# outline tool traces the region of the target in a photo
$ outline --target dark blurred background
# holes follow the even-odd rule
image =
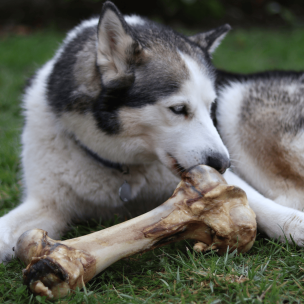
[[[150,1],[126,0],[114,0],[114,2],[124,14],[130,14],[134,13],[146,16],[174,27],[201,28],[210,28],[226,22],[230,23],[234,28],[243,27],[261,27],[284,28],[302,26],[304,25],[304,0],[279,0],[275,1],[267,0],[157,0]],[[82,20],[94,15],[99,14],[104,0],[0,0],[0,31],[25,31],[47,27],[53,27],[57,29],[66,29],[70,28]]]

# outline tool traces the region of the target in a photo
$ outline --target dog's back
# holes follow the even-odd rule
[[[244,75],[240,75],[226,72],[218,71],[217,83],[218,91],[218,97],[216,113],[216,123],[223,140],[231,155],[232,166],[235,171],[262,194],[280,204],[300,210],[304,208],[303,198],[304,194],[304,136],[303,132],[304,122],[304,72],[275,71]]]

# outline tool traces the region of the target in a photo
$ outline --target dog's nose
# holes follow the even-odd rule
[[[225,173],[226,169],[228,169],[229,168],[231,164],[229,158],[225,155],[218,153],[214,153],[211,155],[207,156],[206,162],[205,164],[215,169],[220,173],[222,174]]]

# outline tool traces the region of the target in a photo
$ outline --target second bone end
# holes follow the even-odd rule
[[[159,238],[159,242],[155,243],[155,247],[178,240],[185,239],[193,239],[199,241],[201,245],[196,246],[195,250],[202,251],[215,248],[220,255],[226,253],[228,247],[230,252],[237,248],[238,252],[246,252],[251,248],[255,240],[257,226],[254,212],[249,206],[246,194],[243,190],[235,186],[228,185],[224,179],[218,172],[212,168],[202,165],[193,168],[183,174],[182,180],[176,189],[172,197],[177,200],[175,201],[176,208],[170,215],[144,230],[146,237],[154,237]]]

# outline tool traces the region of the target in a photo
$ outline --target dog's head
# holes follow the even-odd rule
[[[113,3],[107,1],[103,7],[97,28],[95,63],[101,79],[101,90],[85,113],[91,120],[81,124],[83,129],[75,135],[95,152],[112,161],[133,164],[153,161],[157,159],[174,171],[183,170],[198,164],[207,164],[222,172],[229,166],[229,155],[214,126],[210,114],[211,106],[216,97],[214,82],[215,78],[215,70],[211,63],[211,55],[230,28],[228,24],[207,32],[190,37],[181,35],[168,28],[137,16],[123,17]],[[73,131],[79,128],[80,119],[74,125]]]

